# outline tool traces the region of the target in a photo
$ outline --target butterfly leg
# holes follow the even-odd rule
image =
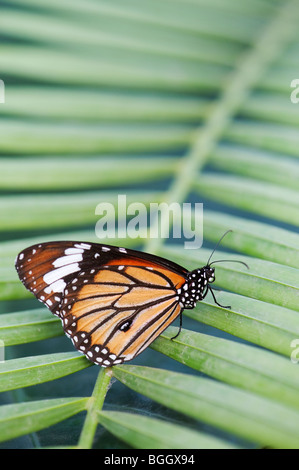
[[[179,330],[177,334],[173,337],[170,339],[173,340],[178,337],[181,331],[182,327],[182,311],[180,314],[180,319]]]
[[[209,286],[208,288],[210,291],[214,300],[214,301],[216,304],[217,305],[223,308],[231,309],[231,306],[224,306],[217,302],[216,298],[213,291],[211,287]]]

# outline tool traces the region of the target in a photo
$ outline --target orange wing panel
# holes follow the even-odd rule
[[[134,282],[127,277],[118,272],[102,269],[96,274],[94,278],[94,282],[108,283],[125,284],[133,284]]]
[[[140,286],[137,286],[132,288],[129,292],[121,296],[114,306],[119,307],[130,307],[140,306],[146,304],[150,302],[157,302],[172,294],[174,295],[175,291],[168,289],[157,289]]]
[[[129,266],[126,268],[126,273],[130,266],[153,268],[156,272],[157,271],[163,274],[170,279],[174,286],[177,288],[181,287],[185,281],[184,277],[172,271],[165,268],[161,268],[161,266],[155,263],[152,263],[148,261],[131,258],[120,258],[115,260],[111,260],[107,265]],[[160,280],[158,284],[162,285]]]
[[[162,311],[168,307],[170,308],[174,302],[173,298],[160,303],[149,308],[143,310],[134,318],[133,323],[129,330],[127,332],[117,331],[107,345],[117,356],[124,350],[126,350],[122,354],[135,356],[136,352],[152,332],[156,329],[158,324],[163,322],[165,315],[153,323],[153,325],[148,328],[144,328],[147,322],[155,319]],[[139,333],[137,332],[141,332],[140,336],[126,349],[125,344],[129,344],[131,339]],[[175,317],[172,315],[172,322]],[[180,313],[178,312],[176,316]],[[168,327],[169,322],[167,324]]]

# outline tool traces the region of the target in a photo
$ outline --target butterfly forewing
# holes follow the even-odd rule
[[[19,254],[16,261],[16,267],[20,278],[26,287],[55,314],[61,318],[65,332],[71,339],[76,348],[97,364],[108,366],[130,360],[145,349],[181,312],[177,290],[184,284],[187,271],[175,264],[161,258],[122,248],[82,242],[51,242],[30,247]]]
[[[76,273],[80,271],[83,263],[83,252],[92,245],[69,242],[51,242],[53,243],[38,244],[30,247],[21,252],[16,259],[16,268],[20,279],[28,290],[29,290],[55,314],[60,316],[60,307],[66,286],[73,278]]]

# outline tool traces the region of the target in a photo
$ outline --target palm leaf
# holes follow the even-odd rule
[[[6,357],[0,365],[0,439],[3,447],[33,447],[58,446],[82,448],[101,447],[175,448],[299,447],[298,423],[299,417],[297,351],[299,343],[299,274],[298,109],[290,100],[290,83],[297,76],[299,11],[297,1],[277,2],[258,0],[251,2],[188,0],[71,1],[42,4],[37,0],[14,0],[1,6],[3,45],[1,52],[1,78],[5,84],[6,103],[1,103],[0,178],[0,359]],[[232,229],[217,252],[217,259],[238,259],[249,264],[250,270],[239,264],[223,263],[216,267],[217,286],[225,291],[215,293],[221,308],[208,296],[195,310],[185,310],[183,332],[173,341],[176,329],[170,327],[134,363],[100,371],[76,353],[62,333],[60,322],[31,298],[18,279],[13,264],[18,251],[36,242],[56,239],[97,240],[93,228],[98,219],[97,206],[100,202],[112,202],[117,216],[117,194],[126,194],[128,204],[137,201],[148,207],[151,202],[204,202],[204,236],[206,247],[198,251],[184,249],[183,244],[167,244],[165,238],[149,238],[145,227],[141,238],[116,238],[109,243],[135,247],[164,256],[192,269],[206,263],[214,245],[225,231]],[[157,218],[151,228],[166,228],[167,220]],[[114,387],[108,387],[113,376]]]

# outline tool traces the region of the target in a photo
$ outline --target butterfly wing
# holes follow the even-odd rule
[[[20,278],[26,287],[55,314],[61,318],[65,332],[71,339],[76,348],[97,364],[109,366],[131,360],[146,348],[181,312],[177,291],[185,281],[187,271],[176,264],[162,258],[132,250],[105,245],[77,242],[51,242],[30,247],[20,253],[16,261],[16,267]]]
[[[60,308],[66,286],[82,268],[88,258],[84,255],[85,261],[83,259],[83,255],[87,250],[91,248],[91,244],[68,242],[51,242],[31,246],[20,253],[16,260],[15,265],[20,279],[28,290],[32,292],[35,296],[49,308],[53,314],[60,316]]]

